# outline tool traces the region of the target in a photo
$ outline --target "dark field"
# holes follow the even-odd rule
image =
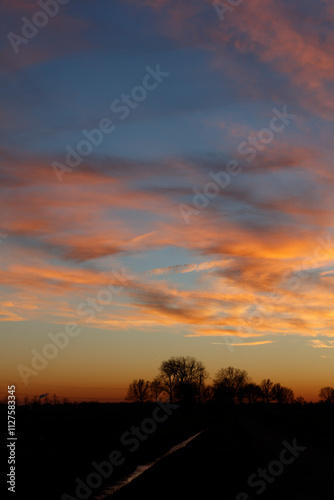
[[[93,498],[101,491],[135,469],[137,465],[149,463],[166,452],[172,447],[202,430],[207,429],[185,447],[164,458],[139,477],[112,496],[114,500],[135,499],[200,498],[236,500],[263,499],[300,499],[325,500],[334,498],[334,409],[331,405],[319,404],[278,406],[274,404],[225,408],[212,405],[188,408],[157,407],[155,403],[137,404],[110,404],[86,403],[78,404],[22,406],[17,408],[17,428],[16,463],[17,491],[11,498],[56,499]],[[1,404],[1,415],[5,417],[6,407]],[[76,478],[82,479],[81,488],[76,491],[78,485]],[[9,467],[5,462],[2,471]],[[2,451],[6,448],[3,438]]]

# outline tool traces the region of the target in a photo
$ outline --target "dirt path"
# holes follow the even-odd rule
[[[301,441],[299,436],[293,435],[294,430],[279,422],[269,423],[249,414],[242,413],[237,416],[233,414],[222,415],[218,422],[193,441],[185,448],[163,459],[137,479],[112,496],[112,500],[120,500],[140,498],[147,500],[160,499],[207,498],[211,500],[250,500],[254,499],[267,500],[327,500],[334,497],[334,482],[333,477],[334,463],[333,454],[329,448],[315,444],[312,439]],[[259,468],[268,469],[273,460],[278,460],[284,447],[283,440],[292,446],[296,438],[297,447],[306,446],[306,450],[294,452],[298,454],[292,464],[286,464],[281,472],[279,464],[274,465],[275,478],[269,474],[270,482],[257,477]],[[253,473],[253,481],[263,481],[250,486],[247,481]],[[284,457],[293,457],[292,453],[286,452]]]

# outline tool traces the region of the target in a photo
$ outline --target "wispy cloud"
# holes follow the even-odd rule
[[[232,343],[224,342],[226,343],[216,342],[211,342],[211,344],[217,345],[221,344],[221,345],[240,346],[256,346],[260,345],[276,343],[278,341],[271,341],[267,340],[269,341],[261,341],[255,342],[241,343],[243,342],[237,343]]]
[[[147,274],[154,275],[165,275],[181,273],[182,274],[193,272],[205,271],[216,268],[224,268],[228,264],[229,260],[223,260],[219,261],[215,260],[213,261],[209,261],[203,262],[199,264],[191,263],[193,264],[187,264],[170,266],[166,268],[159,268],[150,270]]]
[[[251,96],[258,99],[264,85],[258,75],[258,69],[254,63],[254,70],[248,66],[246,72],[244,65],[235,63],[235,52],[231,58],[232,49],[245,61],[245,56],[250,55],[263,65],[268,67],[276,74],[284,76],[284,84],[303,108],[326,119],[332,119],[334,110],[334,101],[331,89],[334,77],[334,57],[329,48],[333,41],[333,33],[327,20],[333,20],[333,9],[329,2],[322,2],[321,7],[315,12],[313,8],[308,9],[312,4],[308,1],[296,5],[283,1],[269,0],[264,3],[260,0],[244,3],[228,20],[222,29],[219,19],[214,19],[212,0],[201,1],[196,0],[190,4],[180,2],[170,7],[166,1],[154,2],[148,0],[145,4],[153,7],[156,14],[156,25],[160,31],[183,44],[194,45],[203,44],[212,54],[213,64],[224,72],[224,79],[227,75],[239,81],[247,75],[248,89],[242,89]],[[159,16],[160,7],[164,15]],[[305,22],[299,22],[302,16]]]
[[[187,200],[189,190],[165,189],[164,183],[157,178],[153,188],[146,184],[154,174],[156,165],[148,164],[135,169],[135,162],[123,160],[121,170],[115,157],[96,161],[96,169],[85,166],[67,179],[65,185],[59,186],[47,161],[41,157],[33,161],[6,163],[1,167],[1,202],[4,215],[0,231],[8,235],[1,257],[1,283],[17,294],[17,299],[11,306],[2,304],[3,318],[30,319],[48,315],[59,321],[71,315],[78,299],[96,293],[107,281],[111,262],[119,264],[124,257],[134,264],[148,252],[163,252],[161,262],[166,262],[166,266],[152,266],[147,272],[138,272],[126,285],[121,303],[111,311],[106,309],[94,321],[94,326],[105,328],[118,328],[122,321],[127,325],[163,325],[172,328],[179,325],[188,337],[236,335],[241,338],[280,335],[296,335],[307,337],[331,335],[334,319],[329,305],[334,298],[332,288],[334,258],[331,236],[325,232],[333,211],[331,197],[323,196],[320,211],[318,195],[324,194],[324,179],[311,176],[297,185],[300,197],[295,199],[290,188],[292,177],[276,177],[278,185],[261,173],[261,185],[257,173],[248,174],[210,209],[206,210],[185,229],[177,209],[179,198]],[[170,184],[177,185],[180,164],[185,166],[184,181],[194,182],[192,174],[195,169],[199,185],[206,175],[208,165],[201,162],[187,170],[187,159],[169,159],[171,166]],[[197,257],[198,262],[168,265],[170,247]],[[55,311],[53,300],[62,300],[61,309]],[[264,311],[260,319],[255,318],[257,310]],[[298,291],[291,286],[299,280]],[[279,295],[279,300],[273,301],[272,294]],[[136,182],[140,182],[140,189],[135,189]],[[246,323],[248,330],[239,330]],[[17,196],[11,196],[14,188]]]
[[[308,344],[315,348],[334,348],[334,341],[326,341],[317,339],[315,340],[310,340]]]

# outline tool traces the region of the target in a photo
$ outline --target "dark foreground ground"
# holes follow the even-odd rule
[[[258,410],[252,411],[248,410],[226,413],[205,432],[185,448],[161,461],[133,482],[114,495],[112,500],[121,500],[137,498],[153,499],[186,498],[230,499],[245,500],[253,499],[290,500],[318,500],[334,498],[334,452],[333,412],[321,412],[318,408],[273,410]],[[282,442],[292,445],[297,444],[295,455],[288,451],[283,454],[283,459],[292,463],[279,465],[281,453],[286,446]],[[262,470],[264,477],[258,477]]]
[[[152,403],[141,406],[130,404],[92,404],[21,407],[17,408],[16,491],[11,497],[17,499],[29,498],[51,500],[92,499],[109,485],[135,469],[136,465],[149,463],[175,445],[202,430],[207,429],[184,448],[161,460],[142,475],[110,497],[114,500],[142,498],[146,500],[159,499],[207,498],[211,500],[242,500],[263,499],[326,500],[334,498],[334,408],[326,405],[287,406],[280,408],[275,405],[250,407],[226,408],[211,406],[196,408],[161,409],[154,414],[165,421],[156,423],[154,431],[151,426],[156,405]],[[106,466],[108,478],[102,479],[92,464],[108,461],[113,450],[119,452],[112,456],[123,463],[110,469]],[[132,426],[139,426],[140,438],[130,435]],[[7,472],[8,466],[5,461],[1,470]],[[1,406],[1,417],[5,416],[5,407]],[[6,446],[2,438],[1,449],[5,450]],[[92,483],[89,488],[87,481],[90,476]],[[101,484],[100,488],[95,487],[95,482]],[[7,487],[2,483],[2,492]],[[121,435],[127,433],[121,442]]]

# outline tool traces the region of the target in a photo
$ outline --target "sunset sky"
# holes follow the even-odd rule
[[[124,398],[128,384],[135,378],[154,379],[161,361],[175,355],[191,355],[203,362],[212,378],[220,368],[230,366],[246,370],[257,384],[265,377],[293,388],[295,394],[317,402],[320,387],[334,384],[334,198],[333,142],[334,96],[334,4],[332,0],[257,0],[225,3],[202,0],[75,0],[53,4],[52,16],[45,13],[38,2],[26,0],[1,0],[1,138],[0,189],[1,203],[0,252],[1,398],[10,384],[16,383],[18,398],[48,393],[73,399],[114,400]],[[35,355],[44,351],[51,357],[42,368],[31,365]],[[48,347],[54,338],[64,343],[63,348]],[[22,366],[31,370],[23,381]],[[42,27],[26,24],[33,20]]]

